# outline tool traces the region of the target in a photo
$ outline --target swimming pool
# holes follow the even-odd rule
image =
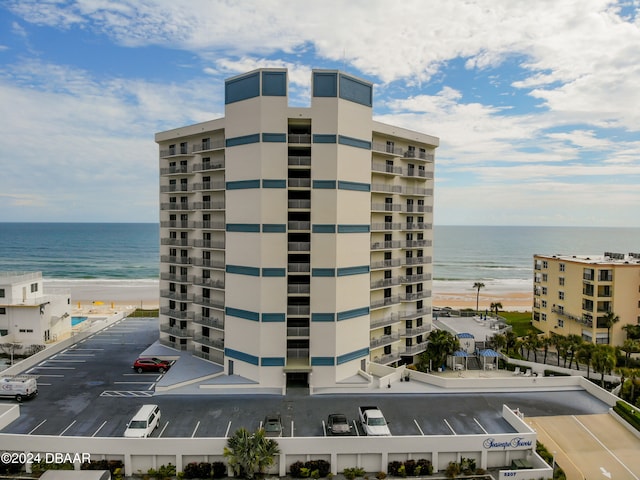
[[[87,319],[89,317],[84,316],[82,317],[74,316],[76,317],[71,317],[71,325],[72,327],[77,325],[81,323]]]

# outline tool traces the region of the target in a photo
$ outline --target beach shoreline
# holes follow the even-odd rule
[[[74,308],[88,308],[105,305],[109,307],[155,309],[159,308],[159,281],[154,279],[130,280],[106,280],[102,279],[90,280],[65,280],[61,279],[49,280],[45,279],[44,284],[46,293],[69,293]],[[531,311],[533,302],[533,294],[529,291],[518,291],[510,290],[488,291],[480,290],[478,306],[480,311],[489,310],[492,303],[502,303],[501,310],[514,311]],[[432,306],[441,308],[448,307],[454,309],[476,309],[476,291],[470,289],[454,291],[449,288],[435,288],[432,295]]]

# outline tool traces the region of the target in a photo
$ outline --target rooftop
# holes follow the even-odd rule
[[[536,254],[534,258],[544,258],[557,259],[563,261],[590,264],[624,265],[632,264],[635,265],[640,265],[640,253],[633,253],[631,252],[626,254],[622,253],[606,252],[602,255],[568,255],[558,254],[552,255]]]

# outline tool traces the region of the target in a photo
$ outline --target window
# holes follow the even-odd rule
[[[547,321],[547,315],[544,313],[542,313],[541,316],[541,320],[543,321]]]
[[[5,289],[0,289],[0,298],[4,298],[5,296]]]
[[[564,263],[560,263],[559,266],[559,271],[561,272],[565,272],[565,265]]]
[[[559,284],[560,286],[564,286],[565,284],[565,278],[563,277],[559,277]]]
[[[391,354],[392,350],[391,346],[389,345],[388,345],[384,347],[384,354],[387,355]]]
[[[542,267],[543,269],[547,269],[548,267],[548,261],[544,260],[542,263]]]
[[[4,307],[0,307],[0,315],[5,315],[6,313],[6,308]]]
[[[542,295],[547,295],[547,287],[542,287]]]
[[[547,302],[546,300],[542,300],[541,303],[542,308],[547,308]]]
[[[36,283],[34,283],[30,285],[31,291],[33,293],[38,291],[38,284]]]
[[[558,319],[558,327],[563,328],[564,326],[564,320],[560,319]]]
[[[548,275],[546,274],[542,274],[542,280],[543,282],[547,282],[548,280]]]
[[[558,295],[559,300],[564,300],[564,292],[559,290]]]

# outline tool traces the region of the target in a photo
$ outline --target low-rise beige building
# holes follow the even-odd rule
[[[534,299],[532,324],[547,334],[551,332],[562,335],[578,334],[586,341],[605,344],[621,345],[626,338],[625,325],[640,323],[640,254],[634,253],[624,254],[607,252],[601,255],[534,255]],[[609,311],[620,318],[609,330],[604,319]]]

